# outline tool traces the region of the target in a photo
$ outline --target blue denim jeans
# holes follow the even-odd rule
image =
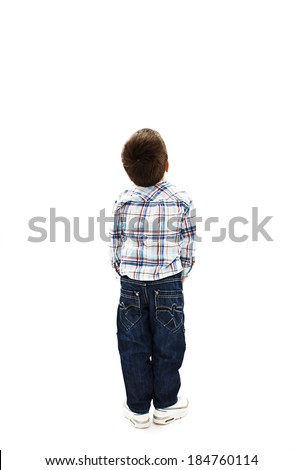
[[[179,370],[182,364],[186,346],[184,328],[184,302],[181,273],[155,281],[137,281],[121,275],[121,287],[120,298],[117,315],[117,334],[120,357],[127,398],[127,404],[131,411],[138,413],[148,413],[152,399],[155,408],[164,408],[175,404],[180,386],[180,379]]]

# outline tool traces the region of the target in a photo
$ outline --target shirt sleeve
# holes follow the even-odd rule
[[[113,221],[110,227],[109,233],[110,239],[109,249],[110,255],[111,264],[117,273],[119,273],[120,264],[121,260],[121,248],[123,240],[123,234],[122,219],[119,208],[117,208],[117,203],[115,203],[113,210]]]
[[[180,257],[183,268],[182,273],[183,277],[187,277],[191,270],[195,262],[195,253],[196,243],[195,239],[196,235],[196,211],[192,201],[191,200],[189,206],[185,213],[182,221],[181,232],[181,255]]]

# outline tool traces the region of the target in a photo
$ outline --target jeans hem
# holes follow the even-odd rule
[[[131,408],[128,404],[128,408],[129,408],[131,412],[142,415],[145,414],[149,413],[150,408],[145,410],[146,411],[143,411]]]
[[[154,408],[157,409],[164,409],[172,406],[176,404],[177,402],[177,398],[176,401],[175,401],[171,403],[158,406],[158,405],[154,403]]]

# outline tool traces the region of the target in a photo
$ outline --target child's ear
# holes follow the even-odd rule
[[[167,160],[165,168],[165,172],[168,172],[169,168],[169,161]]]

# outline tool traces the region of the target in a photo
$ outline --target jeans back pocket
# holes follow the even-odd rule
[[[169,291],[159,290],[154,290],[155,297],[156,319],[159,323],[170,331],[175,332],[184,325],[184,299],[182,290]]]
[[[141,318],[140,295],[139,291],[128,290],[121,288],[121,292],[119,304],[118,309],[118,317],[120,321],[127,331],[136,325]]]

